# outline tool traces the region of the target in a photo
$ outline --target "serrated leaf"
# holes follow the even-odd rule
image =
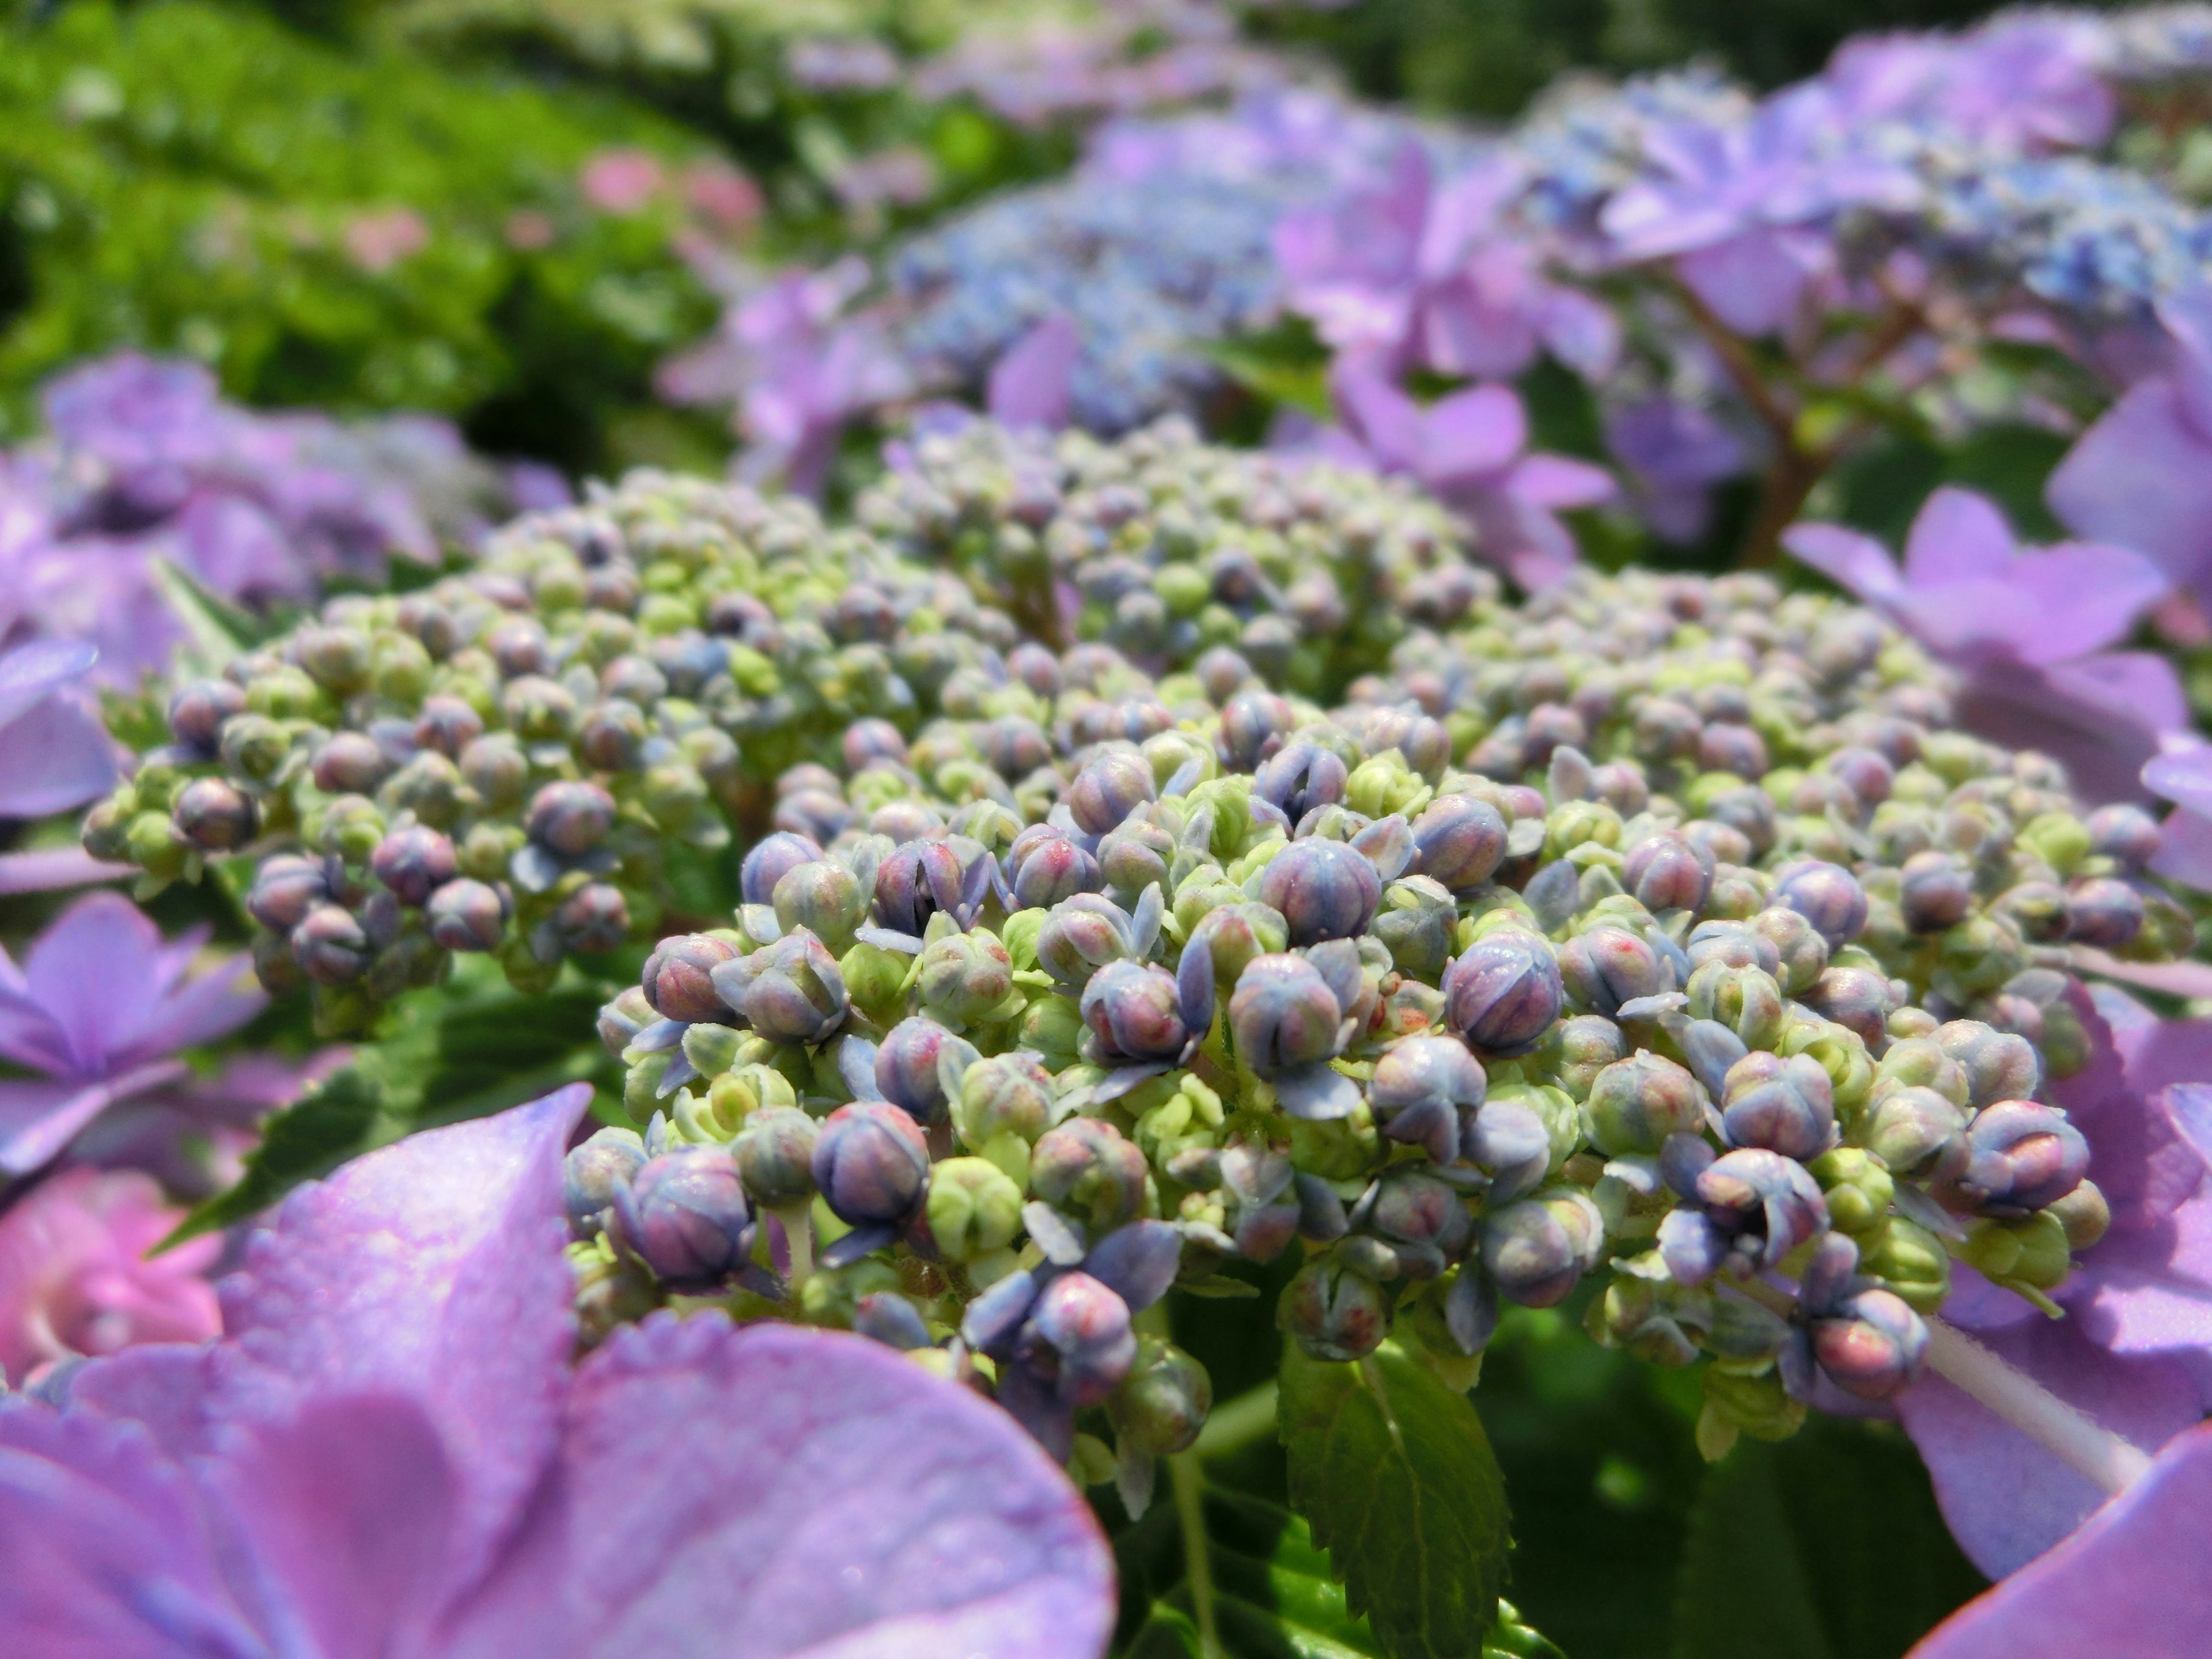
[[[1818,1417],[1790,1441],[1771,1444],[1745,1441],[1709,1471],[1689,1520],[1678,1582],[1671,1652],[1674,1659],[1895,1659],[1984,1584],[1948,1535],[1920,1461],[1894,1431]]]
[[[1315,1361],[1291,1347],[1281,1365],[1278,1422],[1288,1462],[1290,1497],[1347,1587],[1349,1607],[1368,1618],[1388,1659],[1460,1659],[1480,1650],[1496,1618],[1510,1544],[1503,1476],[1471,1403],[1393,1344],[1356,1364]]]
[[[606,988],[570,983],[540,996],[514,993],[489,961],[461,964],[446,985],[411,992],[393,1004],[372,1041],[357,1047],[353,1060],[265,1123],[262,1145],[248,1156],[240,1181],[194,1208],[167,1243],[172,1243],[257,1216],[302,1182],[319,1178],[351,1158],[416,1131],[491,1114],[538,1097],[605,1064],[593,1024]]]

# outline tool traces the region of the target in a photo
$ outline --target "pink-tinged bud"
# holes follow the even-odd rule
[[[2097,878],[2075,883],[2068,891],[2069,939],[2106,950],[2120,950],[2133,943],[2145,925],[2146,909],[2142,896],[2125,882],[2110,878]]]
[[[1388,1332],[1390,1306],[1380,1285],[1326,1256],[1303,1267],[1285,1288],[1279,1305],[1279,1321],[1308,1356],[1324,1361],[1342,1362],[1360,1359],[1378,1348]]]
[[[1483,1105],[1487,1080],[1481,1066],[1456,1038],[1419,1036],[1398,1042],[1377,1059],[1368,1091],[1369,1106],[1383,1133],[1394,1141],[1422,1146],[1435,1163],[1447,1165],[1459,1158],[1462,1115]]]
[[[615,1218],[623,1244],[660,1279],[673,1286],[712,1286],[743,1265],[752,1243],[753,1222],[735,1158],[726,1147],[688,1145],[647,1160],[631,1180],[614,1188]]]
[[[392,763],[375,740],[364,733],[343,732],[335,734],[316,749],[311,772],[316,787],[330,794],[371,793],[393,769]]]
[[[1194,1034],[1184,1025],[1175,976],[1158,967],[1125,959],[1108,963],[1091,976],[1081,997],[1080,1013],[1096,1044],[1101,1063],[1110,1065],[1177,1060]]]
[[[613,825],[615,805],[611,796],[598,785],[586,782],[557,782],[543,786],[532,799],[525,823],[526,833],[531,841],[560,856],[573,857],[586,853],[605,838]]]
[[[271,931],[289,933],[313,908],[331,897],[326,878],[326,866],[322,860],[278,854],[260,865],[245,906],[256,921]]]
[[[841,740],[841,754],[848,774],[858,773],[874,762],[889,761],[903,766],[908,762],[908,744],[896,726],[881,719],[864,719],[848,727]]]
[[[173,739],[180,746],[203,756],[211,756],[217,749],[223,721],[246,710],[246,697],[242,688],[227,680],[213,679],[191,682],[173,695],[167,713]]]
[[[1098,861],[1086,850],[1049,831],[1042,835],[1018,837],[1009,858],[1014,908],[1048,908],[1078,894],[1098,891],[1103,879]]]
[[[505,894],[497,887],[471,878],[460,878],[444,884],[431,895],[425,907],[425,919],[431,938],[441,948],[456,952],[495,951],[500,944],[511,908]]]
[[[1150,763],[1134,750],[1113,750],[1098,756],[1084,767],[1069,787],[1065,800],[1079,827],[1089,835],[1102,836],[1120,825],[1139,806],[1157,798]]]
[[[883,927],[918,938],[922,935],[932,915],[956,911],[962,900],[964,872],[958,853],[944,840],[915,840],[899,845],[878,866],[874,886],[875,915]]]
[[[1889,981],[1872,969],[1853,967],[1828,968],[1811,988],[1802,995],[1805,1006],[1820,1017],[1849,1029],[1869,1044],[1879,1044],[1886,1036],[1887,1018],[1899,1006]]]
[[[1803,1163],[1827,1152],[1836,1135],[1832,1090],[1829,1076],[1815,1060],[1802,1054],[1786,1059],[1765,1051],[1750,1053],[1730,1066],[1724,1079],[1723,1128],[1729,1146],[1762,1147]]]
[[[1111,1125],[1098,1119],[1076,1116],[1042,1134],[1032,1149],[1030,1189],[1045,1202],[1080,1218],[1096,1237],[1135,1218],[1143,1208],[1148,1170],[1143,1152]]]
[[[2094,854],[2112,859],[2124,873],[2139,873],[2160,850],[2161,833],[2158,823],[2139,806],[2121,802],[2097,809],[2086,821]]]
[[[1832,950],[1856,939],[1866,924],[1868,900],[1855,876],[1835,864],[1815,860],[1794,865],[1782,873],[1775,887],[1775,901],[1804,916]]]
[[[1540,1042],[1562,1011],[1564,991],[1558,963],[1547,942],[1535,935],[1509,931],[1495,933],[1474,945],[1447,969],[1443,985],[1445,1022],[1480,1054],[1509,1059],[1529,1052]]]
[[[418,747],[432,750],[457,760],[466,747],[483,733],[483,720],[471,704],[458,697],[441,695],[426,698],[418,712],[412,735]]]
[[[1503,861],[1507,849],[1508,827],[1502,815],[1490,804],[1470,795],[1441,795],[1428,805],[1411,826],[1416,853],[1414,868],[1453,891],[1467,891],[1490,879]]]
[[[1601,926],[1565,942],[1556,958],[1564,989],[1579,1009],[1611,1018],[1624,1003],[1674,989],[1672,969],[1647,942],[1621,927]]]
[[[854,1103],[838,1109],[822,1123],[812,1156],[811,1170],[816,1184],[834,1213],[851,1225],[895,1224],[904,1221],[920,1204],[926,1188],[929,1167],[927,1144],[920,1127],[903,1110],[888,1103]]]
[[[714,990],[757,1034],[776,1042],[817,1046],[842,1028],[850,1012],[850,1001],[837,961],[811,933],[801,927],[748,956],[732,957],[709,970]]]
[[[740,866],[741,896],[745,903],[772,903],[775,887],[783,876],[794,868],[823,859],[821,846],[806,836],[780,830],[766,836],[748,851]]]
[[[1136,1361],[1138,1347],[1128,1306],[1117,1293],[1085,1273],[1072,1272],[1055,1277],[1038,1296],[1018,1347],[1018,1359],[1048,1383],[1063,1405],[1080,1407],[1103,1403],[1129,1374]]]
[[[1711,893],[1717,863],[1711,853],[1676,831],[1663,831],[1647,837],[1628,851],[1620,877],[1626,890],[1654,914],[1670,909],[1702,910]]]
[[[906,1018],[890,1029],[878,1048],[873,1066],[874,1080],[882,1096],[924,1125],[939,1121],[945,1115],[949,1102],[939,1071],[939,1060],[953,1034],[936,1021],[918,1016]]]
[[[417,824],[386,834],[370,857],[371,873],[406,905],[420,907],[436,890],[458,874],[458,858],[451,840],[441,832]]]
[[[173,814],[177,832],[193,846],[206,852],[222,853],[236,850],[252,839],[259,823],[259,811],[253,799],[229,781],[217,778],[202,778],[189,783],[178,795]]]
[[[1039,931],[1036,947],[1039,963],[1065,987],[1085,986],[1097,969],[1110,962],[1133,956],[1136,950],[1130,916],[1110,901],[1096,894],[1080,894],[1055,906]]]
[[[333,986],[351,982],[365,970],[371,951],[368,937],[358,919],[343,906],[325,904],[310,911],[292,931],[290,941],[293,957],[307,977],[320,985]]]
[[[2070,1193],[2088,1172],[2089,1150],[2087,1141],[2058,1109],[2035,1102],[2013,1100],[1998,1102],[1977,1115],[1966,1130],[1969,1164],[1956,1184],[1958,1193],[1979,1213],[1992,1216],[2018,1216],[2031,1213]]]
[[[732,1012],[714,986],[712,975],[717,967],[738,958],[738,948],[727,940],[706,934],[689,934],[664,939],[648,958],[642,971],[641,988],[647,1001],[665,1018],[688,1022],[726,1020]]]
[[[1265,690],[1253,689],[1237,692],[1222,710],[1216,747],[1224,765],[1236,771],[1251,773],[1278,751],[1296,724],[1296,714],[1287,699]]]
[[[605,952],[618,948],[627,939],[629,925],[627,901],[620,890],[605,882],[592,882],[577,889],[557,906],[550,921],[564,951],[588,953]]]
[[[1907,927],[1916,933],[1938,933],[1959,923],[1971,913],[1975,896],[1972,878],[1954,854],[1933,849],[1907,858],[1900,872],[1899,909]]]
[[[1813,1360],[1840,1389],[1857,1398],[1879,1401],[1893,1398],[1917,1378],[1929,1340],[1928,1328],[1917,1312],[1893,1291],[1873,1286],[1846,1300],[1835,1314],[1811,1321],[1809,1330]]]

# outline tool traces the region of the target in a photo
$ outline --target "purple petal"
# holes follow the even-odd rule
[[[2071,1533],[2106,1496],[2093,1482],[1945,1380],[1931,1372],[1898,1399],[1899,1415],[1929,1468],[1944,1517],[1970,1559],[1993,1579],[2016,1570]],[[2037,1320],[1975,1338],[2106,1427],[2146,1450],[2154,1450],[2203,1417],[2199,1394],[2185,1368],[2167,1360],[2118,1358],[2096,1346],[2070,1321]]]
[[[138,1428],[81,1412],[61,1415],[41,1405],[0,1407],[0,1630],[8,1632],[11,1651],[105,1659],[174,1659],[178,1654],[255,1653],[267,1650],[240,1614],[223,1583],[198,1497],[182,1471],[161,1458]]]
[[[358,1159],[326,1181],[296,1190],[249,1246],[244,1272],[222,1285],[226,1332],[210,1411],[225,1420],[282,1422],[315,1400],[341,1394],[390,1394],[415,1402],[445,1439],[461,1480],[456,1534],[447,1556],[454,1584],[482,1570],[551,1452],[573,1323],[560,1165],[568,1134],[591,1097],[589,1085],[578,1083],[495,1117],[420,1133]]]
[[[1157,1303],[1174,1281],[1180,1261],[1182,1237],[1172,1225],[1161,1221],[1139,1220],[1118,1229],[1102,1240],[1082,1263],[1083,1271],[1118,1294],[1134,1313]]]
[[[124,1034],[123,1045],[110,1057],[112,1066],[141,1063],[222,1037],[253,1019],[268,1004],[269,997],[254,979],[250,959],[242,952],[228,957],[198,977],[168,994],[145,1012],[145,1024]]]
[[[82,1076],[100,1076],[122,1043],[155,1006],[166,986],[161,957],[162,938],[153,922],[119,894],[101,892],[79,898],[38,937],[24,961],[23,977],[27,989],[62,1034],[72,1066]]]
[[[1425,428],[1421,408],[1372,366],[1355,362],[1340,368],[1332,380],[1334,398],[1355,435],[1371,453],[1377,465],[1387,471],[1413,471],[1424,459]]]
[[[112,744],[98,719],[68,697],[49,697],[0,728],[0,816],[31,818],[64,811],[104,795],[113,787],[117,775]]]
[[[76,848],[60,848],[0,855],[0,896],[55,890],[118,880],[135,873],[135,866],[97,860]]]
[[[1564,456],[1541,453],[1527,456],[1513,467],[1505,487],[1517,499],[1540,508],[1559,510],[1593,506],[1609,501],[1618,493],[1613,476],[1601,466]]]
[[[2149,867],[2155,874],[2201,890],[2212,890],[2212,820],[2186,809],[2170,813],[2161,826],[2161,844]],[[2147,783],[2151,778],[2150,768],[2143,774]]]
[[[1920,589],[1981,579],[2008,580],[2017,549],[2015,538],[2002,512],[1984,495],[1960,487],[1944,486],[1933,492],[1917,512],[1907,537],[1903,573],[1908,587]]]
[[[2151,791],[2194,813],[2212,817],[2212,744],[2199,744],[2157,756],[2145,765],[2141,780]]]
[[[2170,1659],[2202,1650],[2212,1621],[2212,1575],[2204,1571],[2212,1550],[2212,1428],[2200,1428],[2172,1442],[2141,1481],[2098,1511],[2072,1539],[1957,1613],[1912,1650],[1911,1659],[2007,1659],[2038,1653],[2094,1655],[2100,1659]]]
[[[1684,282],[1728,327],[1745,335],[1762,335],[1780,328],[1795,313],[1809,276],[1808,266],[1793,241],[1778,233],[1761,228],[1681,254],[1675,262],[1676,270]]]
[[[2173,580],[2204,592],[2212,573],[2212,494],[2203,487],[2212,443],[2191,419],[2173,380],[2163,376],[2137,383],[2082,436],[2051,474],[2045,493],[2054,513],[2075,535],[2138,550],[2155,560]]]
[[[0,728],[4,728],[63,686],[80,678],[91,669],[99,653],[88,642],[58,639],[36,641],[0,655]]]
[[[1791,526],[1782,537],[1783,544],[1792,555],[1857,598],[1878,605],[1893,602],[1902,596],[1903,586],[1897,567],[1886,550],[1874,538],[1836,525],[1808,521]]]
[[[2065,1286],[2061,1294],[2087,1335],[2118,1354],[2156,1354],[2187,1350],[2212,1351],[2212,1193],[2203,1188],[2152,1226],[2111,1233],[2087,1256],[2078,1276],[2080,1284]]]
[[[617,1334],[580,1367],[564,1419],[560,1469],[501,1571],[459,1626],[448,1659],[531,1653],[550,1659],[653,1652],[667,1659],[764,1659],[802,1653],[860,1659],[1090,1659],[1102,1650],[1115,1613],[1111,1561],[1090,1510],[1063,1475],[1001,1410],[891,1351],[846,1334],[766,1325],[735,1329],[719,1316],[656,1316]]]
[[[1978,665],[1957,699],[1959,723],[1978,736],[2014,747],[2039,750],[2066,765],[2076,791],[2092,803],[2142,799],[2142,769],[2158,753],[2163,722],[2175,715],[2180,691],[2171,665],[2152,653],[2112,653],[2045,668],[2001,658]]]
[[[1057,431],[1068,424],[1073,372],[1081,348],[1074,324],[1064,315],[1054,315],[1035,325],[999,359],[988,376],[987,407],[992,418],[1011,428],[1037,427]]]
[[[1507,466],[1524,448],[1528,434],[1526,416],[1519,398],[1508,386],[1492,385],[1469,388],[1442,398],[1422,416],[1418,469],[1424,480],[1442,483],[1482,477]]]
[[[2168,591],[2169,583],[2156,564],[2128,549],[2088,544],[2063,544],[2043,551],[2025,553],[2014,562],[2008,579],[2012,586],[2031,597],[2039,613],[2039,628],[2021,653],[2027,660],[2049,663],[2099,650],[2126,636],[2139,616]]]

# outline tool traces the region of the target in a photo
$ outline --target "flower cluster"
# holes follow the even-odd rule
[[[313,414],[263,415],[222,401],[212,374],[198,364],[125,354],[74,370],[49,385],[43,401],[48,436],[0,461],[0,573],[9,594],[3,639],[63,636],[98,645],[101,678],[124,687],[164,668],[184,631],[161,588],[161,565],[170,565],[220,599],[250,605],[311,600],[331,578],[380,579],[391,556],[435,563],[444,544],[471,543],[516,505],[544,504],[566,494],[556,477],[531,471],[507,479],[468,453],[452,428],[429,417],[398,417],[349,427]]]

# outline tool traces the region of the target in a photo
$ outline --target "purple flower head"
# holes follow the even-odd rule
[[[1613,481],[1601,467],[1565,457],[1528,451],[1527,416],[1517,395],[1504,386],[1486,385],[1455,392],[1425,409],[1369,362],[1346,358],[1334,374],[1334,391],[1344,425],[1322,435],[1316,448],[1324,457],[1407,475],[1476,523],[1484,555],[1497,560],[1525,587],[1540,587],[1560,580],[1577,559],[1574,540],[1555,516],[1556,511],[1594,505],[1613,496]]]
[[[0,1057],[42,1075],[35,1079],[0,1082],[0,1172],[26,1174],[51,1160],[97,1117],[127,1101],[135,1113],[185,1104],[191,1077],[178,1054],[227,1035],[251,1019],[266,1003],[242,956],[228,956],[186,977],[207,937],[201,929],[166,942],[152,921],[119,895],[96,892],[74,902],[33,943],[21,966],[0,951]]]
[[[2096,146],[2108,136],[2117,111],[2113,91],[2101,76],[2100,29],[2085,18],[2030,13],[2006,16],[1962,36],[1901,33],[1859,37],[1840,46],[1820,78],[1835,96],[1838,116],[1854,122],[1910,122],[2004,152]]]
[[[555,1659],[628,1650],[643,1639],[672,1654],[743,1651],[764,1656],[868,1647],[945,1659],[982,1650],[1082,1659],[1103,1649],[1114,1601],[1107,1550],[1079,1494],[1011,1422],[964,1390],[933,1379],[890,1351],[842,1334],[663,1316],[624,1329],[574,1367],[571,1273],[562,1255],[561,1148],[589,1092],[574,1085],[498,1117],[412,1137],[291,1196],[224,1290],[226,1338],[207,1347],[142,1347],[73,1372],[60,1409],[28,1403],[0,1409],[0,1459],[24,1477],[0,1510],[0,1626],[40,1632],[58,1649],[118,1653],[407,1651],[441,1659],[526,1651]]]
[[[2212,504],[2201,483],[2212,462],[2212,289],[2199,289],[2161,301],[2155,308],[2169,348],[2167,368],[2138,380],[2075,443],[2047,481],[2046,495],[2054,514],[2077,535],[2131,548],[2152,559],[2172,582],[2212,601]]]
[[[1784,534],[1790,552],[1923,641],[1966,675],[1956,709],[1962,725],[1994,741],[2041,750],[2067,763],[2081,793],[2100,800],[2140,795],[2136,773],[2155,753],[2160,732],[2186,727],[2185,702],[2171,668],[2154,654],[2106,651],[2167,588],[2166,579],[2150,560],[2124,546],[2084,542],[2022,548],[1993,502],[1972,492],[1948,486],[1932,494],[1911,526],[1901,570],[1874,538],[1838,526],[1805,522]]]

